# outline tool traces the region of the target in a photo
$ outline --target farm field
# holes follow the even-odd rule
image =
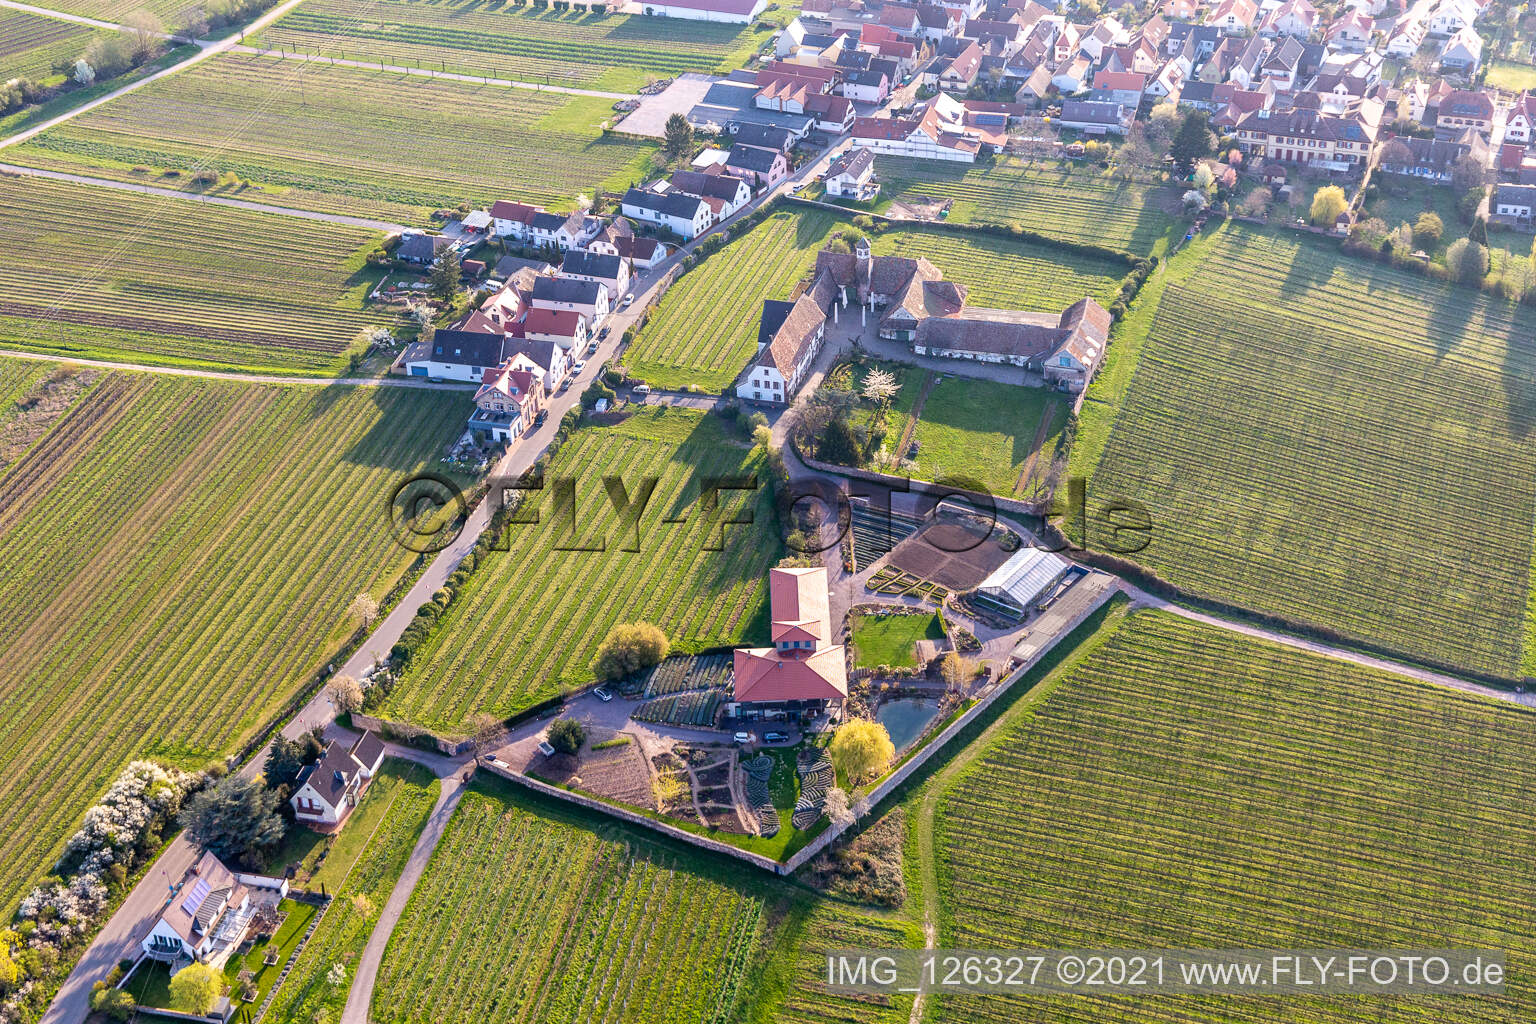
[[[0,9],[0,84],[15,78],[26,78],[40,82],[54,77],[53,65],[78,58],[94,33],[93,29],[83,25],[9,9]]]
[[[410,563],[382,520],[381,504],[395,482],[423,467],[461,428],[467,402],[438,393],[291,385],[254,385],[129,373],[106,373],[0,480],[0,579],[27,582],[0,587],[0,613],[13,627],[0,634],[0,904],[12,907],[24,888],[51,864],[61,842],[124,764],[139,756],[196,769],[233,750],[286,701],[355,628],[346,609],[359,591],[382,598]]]
[[[338,370],[366,327],[381,324],[381,316],[363,309],[373,278],[365,269],[365,247],[379,239],[376,232],[230,208],[209,207],[104,188],[50,180],[0,176],[0,214],[11,242],[0,255],[0,346],[61,355],[267,371],[326,373]],[[87,219],[75,215],[84,207],[94,211]]]
[[[275,1021],[339,1020],[353,976],[353,969],[427,819],[440,790],[440,783],[421,766],[389,758],[364,801],[387,800],[377,823],[369,822],[358,838],[364,845],[333,867],[329,856],[325,866],[331,876],[328,886],[336,897],[268,1009],[269,1018]],[[346,969],[344,984],[332,985],[326,976],[338,963]]]
[[[852,229],[848,220],[824,210],[777,212],[688,272],[669,290],[625,355],[628,372],[659,387],[679,388],[694,384],[711,394],[725,391],[754,354],[763,299],[789,297],[795,283],[813,267],[816,253],[835,230]],[[1035,244],[936,229],[890,230],[870,237],[876,255],[925,256],[949,277],[970,286],[968,301],[971,305],[1058,311],[1088,293],[1108,303],[1126,269],[1121,265]],[[842,326],[843,334],[853,329],[855,319]]]
[[[508,196],[551,206],[569,205],[577,194],[605,186],[622,189],[642,175],[655,146],[600,136],[598,125],[609,112],[609,101],[250,55],[229,53],[98,108],[6,152],[11,162],[174,187],[200,169],[236,175],[244,184],[214,191],[280,205],[423,224],[431,210],[464,202],[480,205]]]
[[[542,523],[508,527],[510,550],[496,553],[472,577],[408,667],[381,710],[384,716],[438,730],[459,731],[476,712],[505,716],[562,690],[592,681],[590,663],[607,630],[616,623],[641,620],[655,623],[669,636],[674,654],[733,644],[764,624],[766,571],[780,551],[765,486],[755,494],[720,491],[720,516],[756,519],[752,525],[728,526],[723,551],[706,551],[706,544],[720,545],[720,524],[711,525],[696,505],[702,477],[763,474],[762,453],[724,432],[720,419],[670,407],[650,407],[610,425],[581,428],[569,438],[549,469],[548,479],[575,478],[575,512],[556,510],[553,484],[537,499]],[[646,479],[658,481],[638,524],[639,552],[620,549],[636,546],[632,512],[622,525],[604,488],[604,476],[619,477],[632,500]],[[540,584],[528,584],[535,566]]]
[[[853,640],[855,651],[855,668],[872,668],[882,665],[894,667],[916,667],[918,663],[915,652],[915,644],[921,640],[938,640],[944,637],[943,627],[936,614],[922,615],[887,615],[881,616],[859,615],[854,617]]]
[[[1528,619],[1536,481],[1533,314],[1523,307],[1270,234],[1232,226],[1197,246],[1198,263],[1166,284],[1132,381],[1091,480],[1089,501],[1123,498],[1141,502],[1152,515],[1151,543],[1134,557],[1163,578],[1190,590],[1466,669],[1513,676],[1536,665]]]
[[[1156,184],[1124,181],[1096,168],[1060,161],[1030,164],[1018,157],[1001,157],[992,164],[979,167],[948,166],[939,162],[879,157],[875,166],[882,185],[879,209],[886,213],[893,201],[953,201],[947,219],[958,222],[1014,223],[1043,235],[1149,255],[1159,251],[1175,222],[1163,205],[1174,200],[1172,191]]]
[[[161,19],[167,31],[174,32],[185,26],[187,14],[201,5],[191,0],[50,0],[33,5],[66,13],[115,22],[120,22],[129,15],[139,11],[148,11]]]
[[[620,15],[597,15],[476,0],[318,0],[301,5],[251,41],[255,45],[378,63],[439,68],[454,73],[633,93],[650,81],[689,72],[723,73],[740,66],[769,40],[771,33],[737,25]]]
[[[1069,419],[1071,403],[1067,396],[1051,390],[948,375],[933,385],[921,407],[913,436],[919,447],[916,473],[925,479],[960,478],[979,482],[988,493],[1009,496],[1028,490],[1022,484],[1050,463],[1059,436]]]
[[[1489,947],[1507,951],[1509,987],[1501,996],[1371,999],[1286,997],[1285,1020],[1406,1022],[1430,1019],[1446,1023],[1528,1020],[1536,1004],[1532,975],[1536,886],[1522,872],[1536,798],[1525,781],[1525,758],[1536,722],[1529,711],[1285,648],[1160,613],[1137,612],[994,736],[977,761],[940,793],[934,842],[939,856],[940,946],[952,948],[1050,948]],[[1277,1020],[1275,999],[1225,997],[1115,998],[940,996],[936,1020],[968,1022],[1231,1022]]]

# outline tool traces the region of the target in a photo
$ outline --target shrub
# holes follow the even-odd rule
[[[610,630],[600,646],[592,666],[597,679],[605,681],[620,679],[656,665],[667,656],[669,645],[666,635],[652,623],[619,623]]]
[[[548,743],[558,751],[569,754],[577,754],[586,738],[586,727],[574,718],[559,718],[549,726],[547,735]]]
[[[212,1011],[223,991],[223,974],[212,967],[202,963],[193,963],[182,968],[169,982],[171,1009],[184,1013],[205,1016]]]
[[[1425,211],[1419,215],[1412,228],[1414,243],[1422,249],[1430,250],[1437,246],[1443,237],[1444,226],[1440,217],[1432,211]]]

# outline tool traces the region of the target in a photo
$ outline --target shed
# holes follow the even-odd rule
[[[982,581],[975,592],[979,599],[1015,615],[1022,615],[1034,606],[1040,597],[1050,591],[1071,568],[1071,563],[1058,555],[1033,546],[1024,546]]]

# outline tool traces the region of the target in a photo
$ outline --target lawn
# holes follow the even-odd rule
[[[481,206],[503,196],[568,208],[577,194],[604,188],[621,190],[644,173],[655,146],[601,135],[598,124],[611,113],[607,100],[371,71],[311,62],[229,53],[104,105],[6,152],[11,162],[177,187],[199,169],[236,175],[243,184],[223,192],[291,207],[423,223],[432,210],[466,202]]]
[[[314,904],[285,899],[278,908],[285,916],[277,931],[270,939],[254,943],[250,951],[242,957],[234,956],[226,963],[224,972],[226,984],[230,986],[232,1003],[241,1004],[237,982],[242,971],[249,970],[257,989],[255,996],[247,1005],[259,1007],[278,979],[318,912]],[[270,964],[265,963],[268,952],[275,948],[277,955],[276,963]]]
[[[422,768],[390,759],[373,787],[389,782],[390,802],[374,804],[385,809],[380,819],[361,829],[355,817],[342,833],[360,845],[357,857],[336,878],[331,890],[335,898],[276,996],[265,1019],[281,1022],[339,1020],[352,981],[356,963],[438,797],[440,784]]]
[[[735,1020],[790,1022],[906,1022],[910,1001],[847,996],[826,989],[824,951],[835,946],[918,946],[922,939],[915,926],[810,895],[797,887],[678,844],[537,798],[495,778],[477,778],[465,794],[393,936],[375,990],[373,1013],[380,1024],[423,1024],[440,1020],[705,1022]]]
[[[630,93],[652,81],[688,72],[723,74],[742,65],[771,38],[771,31],[736,25],[619,15],[603,15],[471,0],[317,0],[293,10],[251,42],[255,45],[386,64],[438,68],[447,72]]]
[[[1486,77],[1486,86],[1512,93],[1520,93],[1536,88],[1536,66],[1495,59],[1489,66]]]
[[[0,84],[15,78],[26,78],[39,82],[55,77],[54,65],[79,58],[95,31],[83,25],[4,8],[0,13]]]
[[[581,428],[568,439],[548,472],[549,488],[535,499],[542,522],[508,527],[510,550],[492,553],[463,589],[382,707],[385,716],[448,732],[462,730],[476,712],[506,716],[563,690],[592,681],[591,660],[608,629],[617,622],[652,621],[666,632],[676,654],[733,645],[765,627],[765,573],[781,552],[765,485],[755,493],[719,491],[719,516],[755,519],[751,526],[727,526],[721,551],[721,524],[696,506],[704,478],[756,474],[767,485],[761,450],[751,450],[714,417],[667,407],[651,407],[613,424]],[[656,483],[638,522],[631,511],[621,523],[603,482],[612,476],[633,499],[649,479]],[[555,480],[574,480],[576,505],[558,509]]]
[[[1478,292],[1449,286],[1273,233],[1230,226],[1175,260],[1180,278],[1166,281],[1131,382],[1090,481],[1089,502],[1119,498],[1138,500],[1153,516],[1150,544],[1134,557],[1159,575],[1192,591],[1324,627],[1405,653],[1508,677],[1531,671],[1536,660],[1526,636],[1536,498],[1536,341],[1536,314]]]
[[[1019,157],[1005,157],[977,166],[949,165],[935,161],[879,157],[875,168],[882,185],[879,208],[885,212],[894,200],[924,201],[951,200],[948,219],[957,222],[1013,223],[1043,235],[1124,250],[1143,256],[1161,252],[1175,222],[1167,209],[1177,198],[1171,187],[1139,181],[1125,181],[1092,165],[1066,161],[1028,162]]]
[[[12,906],[27,885],[51,865],[65,836],[126,762],[141,755],[195,769],[234,750],[328,660],[356,626],[347,609],[359,591],[382,597],[412,561],[381,522],[381,505],[397,481],[422,469],[461,430],[467,402],[441,393],[299,385],[257,385],[113,372],[102,377],[23,457],[0,474],[0,581],[0,615],[13,626],[0,635],[0,749],[0,906]]]
[[[938,794],[939,947],[947,948],[1368,948],[1477,947],[1507,951],[1509,987],[1500,997],[1355,1000],[1335,997],[1208,997],[940,997],[935,1020],[972,1022],[1007,1021],[1235,1022],[1260,1020],[1481,1022],[1527,1020],[1535,1010],[1536,888],[1524,873],[1536,796],[1527,784],[1527,757],[1536,724],[1531,712],[1251,639],[1159,613],[1137,612],[1042,695],[1011,714],[973,763]]]
[[[854,662],[856,668],[873,668],[884,665],[897,668],[918,667],[915,646],[920,640],[940,640],[945,637],[943,626],[937,614],[922,615],[855,615],[853,625]]]
[[[1026,482],[1048,467],[1056,446],[1056,439],[1069,420],[1071,403],[1067,396],[1048,389],[946,375],[931,388],[920,410],[913,436],[919,447],[916,474],[924,479],[961,479],[978,483],[989,493],[1007,496],[1030,492]]]
[[[712,394],[725,391],[755,353],[763,299],[788,299],[796,282],[814,266],[815,255],[835,229],[853,230],[849,220],[826,211],[793,209],[775,213],[707,259],[673,285],[625,354],[627,370],[659,387],[678,388],[693,384]],[[1127,268],[1122,265],[1040,245],[936,228],[886,231],[870,238],[876,255],[925,256],[950,278],[969,286],[968,303],[977,306],[1059,311],[1087,293],[1108,304]]]
[[[374,277],[365,267],[365,251],[381,236],[361,228],[316,224],[296,218],[215,207],[60,181],[0,176],[0,219],[7,224],[9,244],[0,253],[0,346],[71,356],[276,372],[332,373],[341,368],[367,326],[389,324],[394,315],[370,312],[364,305]]]

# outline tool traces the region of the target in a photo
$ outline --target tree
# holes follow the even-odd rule
[[[852,719],[838,727],[829,746],[828,753],[839,774],[851,783],[857,784],[878,774],[893,760],[895,753],[894,746],[884,725],[870,719]]]
[[[548,743],[558,751],[568,754],[576,754],[581,749],[586,737],[586,727],[578,720],[571,718],[559,718],[549,726],[547,737]]]
[[[430,292],[435,297],[445,301],[451,301],[458,293],[462,279],[462,266],[460,257],[456,248],[450,246],[437,253],[429,273]]]
[[[1144,122],[1137,120],[1132,123],[1125,142],[1116,154],[1116,171],[1123,178],[1130,178],[1137,172],[1147,173],[1156,169],[1159,160],[1148,140],[1147,130]]]
[[[1465,191],[1484,184],[1486,177],[1486,169],[1483,163],[1468,152],[1456,160],[1452,167],[1452,184],[1459,191]]]
[[[1202,163],[1197,167],[1193,176],[1192,185],[1208,197],[1214,195],[1216,188],[1216,180],[1215,175],[1208,164]]]
[[[1255,189],[1245,196],[1239,205],[1239,209],[1243,215],[1256,218],[1265,218],[1273,198],[1269,188],[1260,187]]]
[[[883,405],[890,402],[900,390],[900,386],[894,374],[881,368],[876,368],[869,371],[864,380],[861,391],[865,399]]]
[[[1414,243],[1419,247],[1426,250],[1430,250],[1437,247],[1443,236],[1444,227],[1442,220],[1438,215],[1431,211],[1424,211],[1417,218],[1412,228]]]
[[[938,666],[940,679],[951,689],[959,687],[966,679],[965,663],[956,652],[950,651],[940,658]]]
[[[862,460],[858,440],[847,417],[839,414],[830,420],[818,441],[816,451],[817,457],[823,461],[848,466],[857,467]]]
[[[184,967],[169,981],[171,1010],[205,1017],[212,1011],[223,993],[223,976],[221,972],[206,964],[195,962]]]
[[[280,793],[253,779],[230,775],[192,797],[182,809],[179,820],[190,836],[221,859],[251,861],[275,847],[284,837],[285,823],[277,813]]]
[[[364,702],[364,691],[357,679],[349,675],[344,674],[336,677],[329,684],[329,693],[338,713],[349,713],[361,710]]]
[[[144,63],[153,57],[159,50],[164,27],[159,18],[147,10],[139,10],[129,14],[123,22],[128,34],[131,59],[135,65]]]
[[[312,733],[306,733],[292,741],[279,734],[273,740],[263,767],[263,775],[268,787],[274,788],[293,783],[304,766],[317,760],[324,751],[318,738]]]
[[[90,85],[95,81],[96,73],[92,65],[82,58],[76,61],[74,65],[73,78],[80,85]]]
[[[1315,226],[1332,227],[1339,216],[1347,209],[1348,203],[1344,191],[1340,186],[1330,185],[1321,187],[1315,192],[1310,209],[1310,221]]]
[[[22,971],[13,956],[13,948],[20,946],[21,936],[14,930],[7,929],[0,932],[0,992],[10,991],[18,984]]]
[[[134,998],[128,991],[109,985],[104,982],[97,982],[90,999],[90,1006],[93,1012],[102,1014],[112,1021],[127,1021],[132,1014],[135,1004]]]
[[[1452,244],[1446,252],[1446,265],[1456,279],[1467,284],[1480,285],[1486,275],[1489,264],[1488,251],[1486,247],[1463,237]]]
[[[366,592],[360,592],[354,598],[349,607],[349,614],[360,620],[365,627],[371,625],[379,613],[378,601]]]
[[[669,642],[663,631],[655,625],[645,622],[618,624],[611,628],[599,647],[592,665],[596,677],[603,681],[621,679],[660,663],[668,654]]]
[[[680,113],[674,113],[667,118],[664,129],[664,152],[670,158],[675,159],[686,155],[691,149],[693,142],[693,130],[685,116]]]
[[[753,428],[753,444],[766,450],[770,449],[772,445],[772,433],[771,428],[764,426],[758,426]]]
[[[1191,110],[1184,117],[1171,143],[1170,153],[1181,172],[1187,172],[1196,161],[1210,155],[1214,148],[1207,116],[1203,111]]]
[[[833,826],[845,826],[853,823],[855,817],[846,791],[839,787],[833,787],[827,790],[824,799],[824,809]]]

